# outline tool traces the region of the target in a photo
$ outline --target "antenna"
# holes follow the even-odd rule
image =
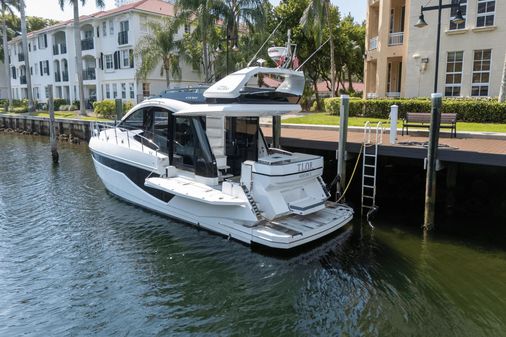
[[[265,46],[267,43],[278,29],[283,21],[280,21],[279,23],[269,36],[262,45],[249,62],[248,61],[247,67],[251,67],[250,66],[256,58],[260,52]]]

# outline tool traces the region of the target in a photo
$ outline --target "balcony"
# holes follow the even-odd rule
[[[376,36],[374,37],[369,39],[369,50],[373,50],[377,49],[378,43],[378,36]]]
[[[389,36],[388,45],[391,46],[401,45],[403,44],[404,32],[397,32],[393,33],[390,33]]]
[[[368,0],[369,6],[373,6],[379,4],[380,0]]]
[[[64,82],[68,82],[68,71],[63,71],[62,74],[62,78]]]
[[[25,58],[23,53],[18,53],[18,61],[21,62],[25,61]]]
[[[53,45],[53,55],[66,54],[67,50],[66,48],[66,44],[55,44],[57,45]]]
[[[124,45],[128,44],[128,31],[120,31],[118,34],[118,44],[120,45]]]
[[[95,68],[89,68],[84,70],[83,71],[83,80],[94,80],[96,79],[96,75]]]
[[[26,75],[21,75],[20,78],[20,84],[27,84]]]
[[[90,50],[94,49],[94,43],[93,38],[87,38],[82,40],[81,41],[81,48],[83,51],[86,50]]]
[[[59,72],[55,72],[55,82],[61,82],[61,76]]]

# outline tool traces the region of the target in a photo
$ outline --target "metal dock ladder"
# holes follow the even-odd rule
[[[370,123],[368,120],[364,126],[363,155],[362,185],[361,206],[362,213],[365,209],[372,210],[376,209],[376,205],[375,201],[376,195],[377,166],[378,152],[378,146],[382,144],[383,132],[383,127],[382,122],[378,122],[375,129],[375,137],[373,142],[372,138],[372,132]]]

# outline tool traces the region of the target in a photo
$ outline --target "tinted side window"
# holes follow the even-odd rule
[[[121,122],[119,126],[130,130],[141,129],[143,129],[144,115],[144,111],[143,109],[139,109],[133,113],[124,120]]]

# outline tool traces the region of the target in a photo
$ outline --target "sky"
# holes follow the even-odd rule
[[[26,13],[31,16],[37,16],[59,20],[67,20],[73,18],[72,6],[67,4],[64,11],[61,10],[58,4],[58,0],[25,0],[27,8]],[[366,5],[366,0],[333,0],[331,2],[340,7],[342,15],[352,14],[357,22],[363,21],[365,17]],[[95,6],[95,0],[87,0],[85,6],[80,9],[80,14],[89,14],[99,11]],[[105,9],[110,9],[114,8],[114,0],[105,0],[106,5]],[[279,0],[270,0],[275,5],[279,4]]]

